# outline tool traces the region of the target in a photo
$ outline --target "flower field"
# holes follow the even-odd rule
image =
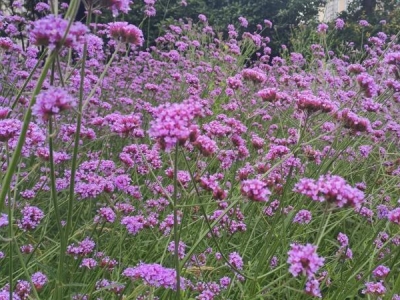
[[[269,45],[272,23],[266,19],[255,32],[247,32],[247,20],[242,16],[222,34],[201,14],[197,20],[178,20],[154,41],[147,41],[139,25],[123,21],[124,14],[129,13],[130,0],[86,1],[86,24],[74,20],[80,1],[71,0],[69,4],[53,1],[57,7],[42,3],[36,8],[43,17],[32,20],[22,11],[12,15],[0,15],[0,299],[249,299],[400,299],[400,44],[397,36],[389,36],[383,31],[364,40],[365,45],[359,52],[349,47],[342,53],[333,53],[327,45],[329,33],[347,26],[341,19],[330,25],[320,24],[315,30],[321,43],[308,44],[306,53],[282,51],[280,56],[272,57]],[[101,23],[100,11],[113,13],[115,22]],[[146,9],[152,11],[152,1],[146,1]],[[370,26],[363,20],[360,27]]]

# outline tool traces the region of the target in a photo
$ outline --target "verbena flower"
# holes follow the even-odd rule
[[[311,244],[302,245],[298,244],[291,244],[291,249],[288,253],[288,259],[287,261],[290,265],[289,272],[295,277],[300,275],[304,275],[311,279],[312,279],[314,275],[324,264],[324,258],[318,256],[316,252],[317,247]]]
[[[384,278],[389,274],[390,270],[390,268],[383,265],[380,265],[374,269],[372,273],[375,277],[380,278]]]
[[[117,16],[120,11],[126,14],[130,11],[130,6],[132,3],[132,1],[130,0],[104,0],[103,3],[105,3],[105,6],[110,8],[112,12],[114,17]]]
[[[32,274],[31,279],[33,284],[36,289],[37,290],[39,291],[47,284],[48,280],[47,276],[41,272],[34,272],[36,273]]]
[[[308,224],[310,223],[312,218],[312,214],[310,211],[306,210],[300,210],[295,216],[293,220],[293,223],[304,224]]]
[[[270,190],[267,188],[267,184],[264,182],[260,180],[256,179],[249,179],[251,180],[246,180],[242,181],[241,186],[241,194],[245,196],[251,200],[261,202],[266,202],[268,201],[271,194]]]
[[[33,206],[26,206],[22,209],[21,214],[22,212],[22,217],[18,222],[18,227],[23,230],[26,231],[34,229],[39,225],[41,221],[44,217],[44,212],[37,207]]]
[[[150,128],[148,132],[151,137],[156,138],[162,149],[169,151],[173,149],[177,143],[182,145],[189,139],[191,132],[191,128],[190,126],[195,117],[199,114],[196,107],[190,106],[184,103],[179,104],[175,103],[167,105],[162,105],[155,109],[155,119],[150,122]]]
[[[381,280],[378,282],[369,282],[365,283],[365,289],[362,290],[363,295],[364,294],[368,294],[372,295],[381,296],[385,294],[386,292],[386,288]]]
[[[141,279],[147,285],[152,286],[157,288],[162,287],[168,289],[176,290],[176,285],[177,277],[175,269],[166,268],[158,264],[150,264],[140,263],[138,266],[134,267],[127,268],[123,271],[122,275],[131,279],[132,280],[136,280]],[[181,284],[180,286],[182,290],[186,290],[186,280],[181,277]]]
[[[126,22],[114,22],[108,24],[109,36],[124,43],[127,43],[139,46],[142,46],[144,41],[143,34],[143,32],[137,27],[135,25],[129,24]]]
[[[68,33],[64,39],[63,39],[68,27],[69,21],[53,15],[49,15],[34,22],[33,21],[32,27],[29,31],[29,38],[32,44],[40,46],[47,46],[51,49],[59,48],[63,45],[67,47],[75,47],[84,42],[85,35],[88,31],[88,28],[80,22],[74,22],[71,26]]]
[[[47,121],[51,115],[56,115],[65,110],[75,107],[77,103],[74,97],[70,96],[64,89],[60,88],[52,88],[48,90],[40,93],[36,98],[36,102],[32,108],[32,114],[34,115],[43,121]]]
[[[306,178],[301,179],[295,186],[294,191],[304,195],[315,201],[322,202],[327,201],[334,204],[339,207],[349,206],[357,208],[364,202],[365,197],[363,192],[356,188],[351,187],[341,176],[323,175],[317,180]]]

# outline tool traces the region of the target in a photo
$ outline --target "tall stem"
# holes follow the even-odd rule
[[[26,112],[17,145],[14,152],[2,183],[2,188],[0,194],[0,213],[4,207],[5,199],[9,190],[11,181],[17,165],[19,160],[21,156],[22,149],[25,142],[27,132],[30,122],[32,115],[32,107],[36,101],[36,97],[39,93],[41,89],[42,85],[53,62],[56,56],[56,51],[53,51],[47,59],[42,71],[41,75],[38,80],[37,84],[33,93]]]
[[[59,210],[57,197],[56,182],[55,172],[54,161],[54,155],[53,134],[53,121],[51,116],[50,115],[48,129],[49,127],[49,150],[50,170],[50,174],[51,192],[51,196],[54,208],[55,214],[58,230],[60,234],[61,240],[63,239],[61,221]]]
[[[176,280],[176,297],[175,299],[179,300],[180,298],[180,274],[179,251],[179,236],[178,219],[177,196],[178,181],[177,183],[178,154],[179,146],[177,142],[175,149],[174,168],[174,182],[173,203],[174,225],[174,242],[175,246],[174,253],[175,258]]]

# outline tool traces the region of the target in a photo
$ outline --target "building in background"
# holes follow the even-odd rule
[[[339,13],[347,9],[348,6],[352,0],[328,0],[326,5],[325,6],[320,12],[319,16],[319,20],[322,22],[329,22],[335,19]]]

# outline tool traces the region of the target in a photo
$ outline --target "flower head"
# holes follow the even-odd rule
[[[314,274],[324,265],[324,258],[319,257],[316,251],[317,247],[311,244],[302,245],[298,244],[291,244],[291,249],[288,253],[288,258],[287,262],[291,265],[289,269],[290,273],[295,277],[299,276],[301,274],[306,275],[309,279],[313,278]]]
[[[54,49],[63,45],[67,47],[75,47],[83,42],[86,34],[89,30],[86,26],[79,22],[75,22],[71,25],[67,34],[66,33],[69,25],[69,21],[60,17],[52,15],[47,16],[38,20],[33,23],[29,33],[31,33],[29,37],[32,44],[36,45],[49,46],[50,49]]]
[[[41,93],[37,96],[35,105],[32,108],[32,113],[43,121],[47,121],[51,115],[55,115],[60,113],[61,111],[69,109],[76,106],[76,100],[71,96],[62,88],[52,88],[48,90]]]

